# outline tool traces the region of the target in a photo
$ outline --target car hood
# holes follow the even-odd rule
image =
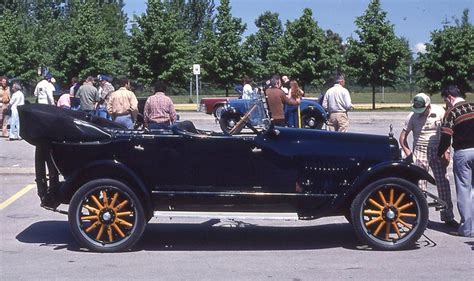
[[[255,141],[260,147],[274,152],[284,156],[295,156],[323,158],[327,157],[369,159],[375,161],[383,161],[390,160],[392,156],[390,145],[391,139],[387,136],[373,135],[369,134],[349,133],[334,132],[321,130],[311,130],[291,128],[276,127],[273,131],[271,130],[256,137]]]

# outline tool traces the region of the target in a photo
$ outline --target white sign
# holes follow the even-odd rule
[[[196,75],[200,75],[200,65],[198,64],[194,64],[193,67],[193,74]]]

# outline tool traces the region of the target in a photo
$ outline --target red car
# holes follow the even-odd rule
[[[231,99],[235,99],[238,97],[214,97],[210,98],[202,98],[200,102],[199,109],[200,112],[203,112],[207,114],[212,114],[218,119],[220,118],[223,108],[224,110],[224,105],[227,104],[228,100]]]

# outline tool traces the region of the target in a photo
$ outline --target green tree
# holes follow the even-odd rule
[[[463,93],[472,90],[470,82],[474,80],[474,27],[469,21],[469,10],[464,10],[462,20],[456,20],[457,26],[446,26],[441,30],[436,30],[431,33],[431,38],[430,43],[426,44],[426,49],[428,51],[424,54],[420,54],[415,64],[416,69],[424,76],[418,81],[420,86],[431,93],[436,92],[448,85],[457,85]]]
[[[361,85],[370,85],[372,88],[372,108],[375,109],[375,90],[377,86],[392,86],[397,80],[401,72],[399,68],[403,66],[404,60],[410,52],[403,40],[395,36],[393,25],[386,19],[386,13],[381,8],[379,0],[372,0],[369,5],[364,15],[357,17],[355,23],[359,29],[355,31],[359,39],[349,38],[346,54],[347,63],[350,68],[350,72]]]
[[[66,16],[63,25],[63,31],[58,33],[60,37],[55,43],[58,49],[57,56],[55,57],[58,69],[62,70],[64,80],[68,80],[74,76],[84,77],[90,75],[96,75],[100,73],[105,73],[113,75],[126,74],[127,68],[127,37],[125,31],[125,27],[127,19],[122,11],[123,5],[122,1],[113,1],[103,2],[88,0],[73,0],[68,2]]]
[[[26,10],[12,10],[6,7],[0,15],[0,38],[0,46],[2,46],[2,54],[0,57],[0,75],[6,75],[10,77],[17,77],[26,81],[35,80],[37,75],[36,73],[40,54],[36,51],[31,43],[33,40],[33,34],[29,28],[31,22],[30,18],[27,17]]]
[[[226,97],[234,81],[240,80],[240,76],[243,72],[243,53],[240,45],[241,37],[246,28],[241,19],[232,17],[231,12],[231,8],[228,0],[221,0],[220,5],[217,9],[218,12],[216,17],[215,28],[209,21],[205,32],[206,32],[204,40],[208,40],[201,45],[209,49],[206,50],[202,49],[201,57],[203,67],[206,71],[206,77],[212,81],[224,87],[226,91]],[[211,34],[213,30],[216,34]]]
[[[258,29],[256,33],[249,35],[243,45],[245,61],[244,69],[246,69],[249,75],[261,78],[270,76],[272,74],[269,70],[268,61],[268,51],[270,47],[275,45],[277,41],[283,34],[283,27],[280,19],[278,13],[274,13],[267,11],[262,14],[255,20],[255,24]]]
[[[160,0],[148,1],[148,6],[145,14],[136,18],[136,25],[132,30],[131,44],[133,51],[130,65],[132,75],[145,83],[149,83],[158,78],[168,82],[183,85],[189,72],[190,63],[187,55],[190,53],[188,35],[186,31],[179,28],[178,19],[178,15],[173,12],[167,12],[164,4]]]
[[[299,80],[303,86],[309,84],[318,85],[322,85],[328,78],[338,67],[334,56],[335,48],[329,49],[330,46],[334,46],[333,42],[328,42],[324,32],[313,18],[312,9],[304,9],[303,14],[300,18],[292,22],[287,22],[285,31],[282,36],[274,46],[270,47],[268,57],[271,62],[270,69],[275,73],[286,74]]]
[[[201,39],[203,34],[204,28],[206,23],[211,20],[214,13],[215,5],[213,0],[187,0],[186,10],[185,14],[187,15],[186,21],[187,23],[186,28],[190,31],[191,40],[193,44],[197,44]]]

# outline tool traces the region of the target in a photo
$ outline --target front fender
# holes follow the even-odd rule
[[[349,206],[356,195],[362,191],[366,186],[375,181],[383,178],[392,177],[396,177],[405,179],[417,185],[419,180],[426,180],[435,185],[436,183],[434,178],[425,170],[413,164],[398,160],[398,161],[383,162],[367,169],[360,174],[353,183],[352,187],[335,199],[335,205],[339,206],[342,204]]]
[[[68,176],[66,180],[61,187],[60,192],[63,203],[68,204],[74,193],[84,184],[89,181],[100,178],[110,178],[125,182],[127,184],[132,185],[131,187],[144,204],[145,209],[152,213],[150,192],[146,187],[145,183],[138,177],[136,173],[124,164],[113,160],[98,160],[74,172],[72,175]]]

